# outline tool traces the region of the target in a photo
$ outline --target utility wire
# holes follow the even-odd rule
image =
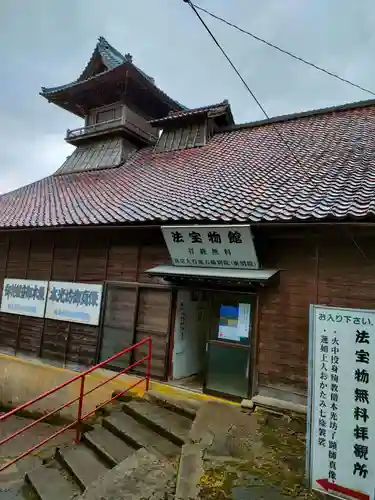
[[[192,9],[209,34],[224,56],[241,81],[256,103],[268,120],[270,118],[267,112],[259,100],[244,79],[235,65],[227,54],[210,29],[206,24],[195,7],[191,0],[183,0],[183,2],[187,3]],[[288,150],[300,167],[303,167],[300,160],[295,154],[293,150],[287,141],[283,136],[276,126],[273,130],[275,131]]]
[[[213,13],[202,7],[195,4],[188,0],[182,0],[189,4],[194,9],[197,15],[197,10],[204,12],[212,17],[241,32],[249,36],[258,41],[263,43],[276,50],[295,59],[328,75],[352,86],[370,94],[375,96],[375,92],[372,91],[355,83],[340,76],[303,58],[298,56],[293,53],[282,48],[250,32],[227,20]]]

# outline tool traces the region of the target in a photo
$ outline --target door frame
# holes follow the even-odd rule
[[[229,400],[236,401],[240,401],[244,399],[250,398],[254,395],[255,389],[257,358],[258,335],[257,335],[259,323],[259,295],[253,292],[247,292],[243,290],[231,290],[225,289],[223,290],[209,290],[209,313],[212,318],[212,309],[216,303],[220,301],[219,297],[222,296],[224,301],[227,296],[249,296],[248,302],[251,304],[251,322],[249,332],[249,343],[246,345],[233,342],[214,339],[212,335],[212,330],[214,326],[211,320],[209,330],[207,333],[205,359],[204,366],[204,370],[203,393]],[[248,350],[248,378],[247,393],[246,397],[237,396],[213,390],[207,389],[208,356],[209,344],[224,345],[232,349],[238,348]],[[219,326],[216,323],[215,329]]]

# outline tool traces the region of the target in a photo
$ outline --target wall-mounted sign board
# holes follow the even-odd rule
[[[249,225],[223,226],[204,226],[197,225],[195,226],[163,226],[162,231],[172,262],[176,266],[208,267],[223,268],[252,269],[258,269],[259,265],[252,236],[251,230]]]
[[[48,281],[30,280],[22,279],[4,278],[1,303],[1,311],[6,313],[23,315],[35,317],[44,317],[48,285]]]
[[[100,320],[100,315],[102,300],[102,295],[103,285],[99,284],[89,284],[69,282],[65,282],[49,281],[48,294],[45,315],[46,318],[92,325],[98,325]]]
[[[312,489],[342,498],[361,500],[370,500],[374,499],[375,477],[375,372],[375,310],[352,309],[313,305],[310,309],[309,356],[309,415],[307,458],[308,474]]]

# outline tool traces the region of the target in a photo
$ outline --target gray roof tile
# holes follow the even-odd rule
[[[138,150],[123,166],[108,170],[76,173],[48,177],[0,197],[0,227],[34,227],[128,223],[210,221],[242,222],[297,221],[373,217],[375,211],[375,105],[360,105],[356,108],[301,116],[277,122],[273,121],[253,126],[239,127],[216,135],[204,146],[192,149],[155,154],[151,147]],[[292,141],[295,154],[300,161],[296,162],[275,131],[276,127],[286,140]]]

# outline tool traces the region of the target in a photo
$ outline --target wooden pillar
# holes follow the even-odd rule
[[[66,367],[67,357],[68,357],[69,345],[71,337],[71,330],[72,326],[71,322],[69,322],[68,327],[68,331],[65,349],[64,356],[64,367]],[[77,245],[76,260],[76,264],[73,279],[73,281],[77,281],[79,263],[80,253],[80,246],[81,248],[80,242],[80,238],[78,237]]]
[[[45,327],[47,319],[43,317],[42,329],[39,348],[39,351],[38,355],[40,359],[42,356],[44,337],[44,335]],[[48,281],[52,281],[53,269],[54,262],[55,248],[55,240],[53,237],[52,244],[52,249],[51,264],[49,274]],[[47,289],[47,295],[48,295],[48,287]],[[48,300],[48,296],[47,296],[47,300]]]
[[[27,257],[25,269],[23,279],[27,279],[30,258],[31,248],[31,237],[29,237],[27,251]],[[21,320],[22,316],[18,314],[17,330],[16,337],[15,354],[16,356],[19,349],[20,339],[19,340],[20,334]]]

